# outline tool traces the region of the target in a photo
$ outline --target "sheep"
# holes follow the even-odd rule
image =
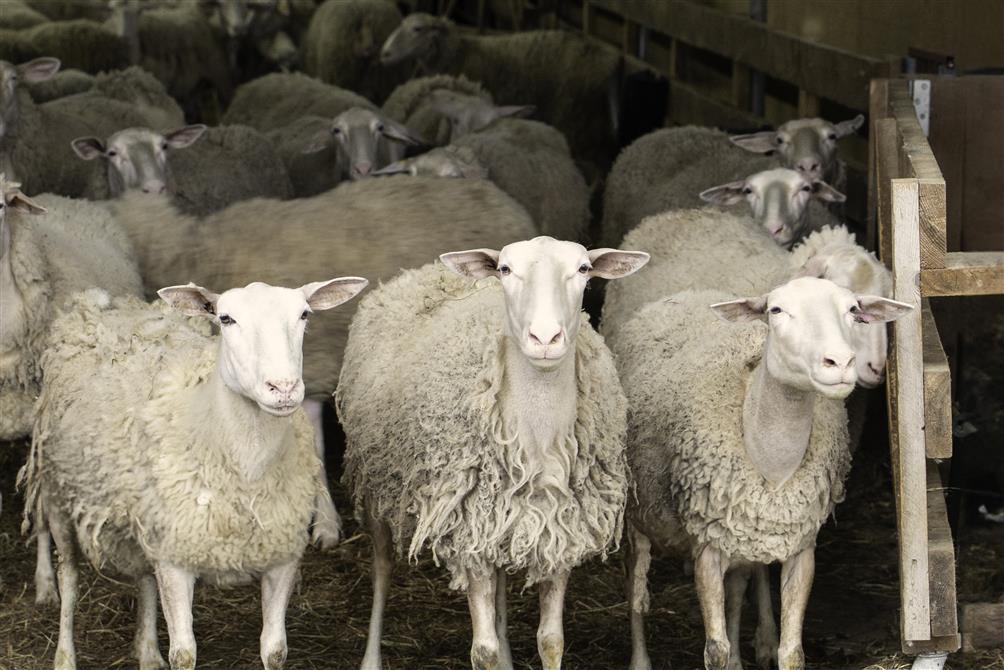
[[[298,52],[293,40],[286,31],[291,11],[287,0],[215,0],[210,8],[212,12],[210,22],[226,36],[231,65],[234,69],[245,73],[267,67],[271,69],[276,66],[285,71],[297,63]]]
[[[781,668],[804,668],[800,630],[812,580],[816,533],[844,494],[844,482],[850,467],[846,416],[842,400],[851,392],[857,379],[850,330],[854,320],[885,322],[901,317],[911,306],[876,296],[858,295],[825,279],[801,276],[757,297],[735,299],[733,294],[712,290],[685,291],[648,303],[620,328],[611,343],[629,405],[627,452],[637,494],[628,504],[628,583],[632,633],[632,670],[651,668],[644,640],[644,616],[648,601],[646,585],[651,548],[681,552],[695,560],[695,579],[706,630],[705,668],[719,670],[740,668],[738,641],[740,599],[752,565],[782,562],[782,624],[778,655]],[[757,635],[757,661],[770,662],[770,643]],[[728,326],[715,319],[715,314],[729,321],[754,321],[746,326]]]
[[[435,146],[444,146],[451,141],[451,123],[444,113],[442,98],[444,92],[448,94],[458,94],[483,100],[490,110],[504,109],[494,107],[491,95],[479,83],[471,81],[462,76],[437,75],[413,79],[395,88],[382,107],[384,114],[390,118],[406,126],[416,135],[425,139]],[[483,127],[501,114],[494,114],[477,127]]]
[[[307,541],[316,495],[321,491],[310,423],[301,407],[304,394],[301,347],[308,315],[345,303],[366,286],[366,279],[346,277],[288,289],[257,282],[217,294],[193,284],[163,288],[158,293],[170,308],[92,291],[80,295],[53,324],[42,367],[48,381],[40,398],[30,459],[20,476],[27,489],[27,522],[38,503],[43,506],[59,552],[60,624],[54,666],[61,670],[76,668],[73,620],[77,596],[77,561],[81,553],[96,569],[136,580],[139,598],[135,649],[141,668],[165,667],[157,646],[157,586],[169,632],[171,669],[195,670],[196,644],[192,628],[192,596],[196,578],[223,585],[262,578],[261,660],[267,670],[280,670],[286,661],[285,609]],[[221,327],[219,336],[209,336],[209,321]],[[205,319],[200,328],[180,314]]]
[[[20,439],[30,434],[34,403],[42,384],[40,362],[51,323],[58,311],[66,305],[75,291],[93,287],[102,289],[112,295],[142,296],[143,288],[133,250],[125,231],[112,221],[107,211],[92,203],[49,195],[31,199],[20,192],[19,185],[0,174],[0,311],[4,315],[0,322],[0,440]],[[36,600],[39,604],[54,603],[57,598],[47,533],[38,532],[38,557],[35,576]]]
[[[502,244],[534,235],[533,223],[524,208],[486,181],[390,177],[346,183],[316,197],[287,201],[256,199],[239,203],[199,220],[179,214],[166,197],[131,193],[109,204],[118,222],[125,227],[136,246],[141,274],[148,288],[192,280],[204,285],[240,285],[256,277],[277,285],[294,285],[329,268],[348,267],[372,280],[386,280],[402,268],[419,266],[444,248],[481,243]],[[342,310],[328,318],[316,318],[304,346],[307,410],[315,424],[319,450],[323,452],[320,401],[336,388],[351,312]],[[323,547],[330,546],[337,533],[337,515],[330,501],[321,500],[312,539]],[[192,249],[192,239],[202,240],[201,246]]]
[[[258,197],[285,199],[293,196],[292,186],[283,164],[267,139],[259,132],[245,126],[219,126],[207,129],[204,125],[192,125],[161,133],[145,128],[131,128],[113,134],[106,142],[92,136],[73,140],[73,150],[84,160],[102,159],[106,165],[105,173],[98,173],[87,194],[90,199],[116,198],[127,190],[160,193],[169,191],[179,209],[186,213],[203,216],[242,200]]]
[[[417,60],[428,74],[461,74],[484,85],[497,102],[528,101],[536,105],[540,115],[564,134],[576,158],[604,171],[616,153],[616,91],[619,80],[620,57],[617,51],[567,31],[535,31],[495,36],[464,34],[449,20],[422,13],[408,15],[382,46],[381,59],[384,64],[394,64],[407,60]]]
[[[473,625],[471,660],[474,669],[513,667],[504,626],[506,573],[526,571],[526,585],[541,584],[541,621],[536,639],[544,669],[559,669],[563,650],[561,623],[565,587],[571,569],[594,556],[604,557],[618,547],[628,483],[623,454],[625,407],[611,356],[581,310],[583,292],[589,277],[619,278],[638,270],[648,259],[647,253],[585,248],[578,244],[539,237],[494,249],[477,249],[441,255],[445,268],[435,264],[404,272],[363,299],[351,326],[336,402],[346,436],[344,484],[351,490],[359,520],[367,523],[374,542],[373,605],[366,651],[361,668],[379,669],[382,618],[394,550],[414,560],[425,548],[450,571],[452,588],[467,590]],[[498,278],[475,289],[469,280]]]
[[[49,21],[48,17],[25,3],[23,0],[7,0],[4,5],[3,10],[0,14],[0,30],[24,30]]]
[[[374,172],[375,176],[406,174],[413,176],[453,178],[472,178],[489,179],[488,169],[478,159],[473,150],[468,147],[462,147],[447,145],[413,157],[394,162]]]
[[[394,3],[389,0],[328,0],[319,6],[312,16],[309,26],[302,40],[302,64],[305,72],[325,82],[358,92],[373,100],[383,101],[396,86],[409,78],[410,69],[403,66],[389,67],[378,61],[380,47],[401,22],[401,15]]]
[[[75,138],[88,135],[106,136],[124,127],[147,125],[153,119],[166,118],[162,110],[148,105],[116,100],[91,92],[61,98],[39,105],[34,102],[24,84],[46,80],[58,70],[61,62],[52,58],[40,58],[17,66],[0,60],[0,169],[15,176],[22,184],[22,190],[28,195],[49,192],[78,198],[84,194],[92,177],[92,166],[72,159],[71,141]]]
[[[67,21],[81,19],[96,21],[102,21],[108,14],[108,0],[20,0],[52,21]]]
[[[755,210],[759,209],[758,218],[775,230],[781,222],[776,214],[782,212],[788,224],[783,236],[789,245],[815,228],[840,223],[821,203],[811,202],[807,206],[802,197],[800,207],[785,207],[767,217],[766,196],[768,191],[776,193],[771,199],[776,199],[781,192],[770,184],[781,183],[791,196],[808,185],[812,201],[843,202],[844,195],[820,180],[814,180],[792,170],[781,172],[773,158],[752,156],[730,144],[727,135],[714,129],[699,127],[684,127],[656,131],[637,140],[622,152],[610,173],[605,189],[602,230],[605,243],[616,244],[646,217],[669,210],[696,207],[708,202],[734,204],[746,198]],[[709,188],[716,184],[722,185],[717,189]],[[749,186],[751,193],[742,192]]]
[[[39,104],[70,95],[91,91],[95,85],[95,80],[94,76],[77,69],[66,69],[58,72],[49,79],[26,85],[32,98],[37,104]]]
[[[42,57],[57,57],[67,66],[93,74],[103,71],[125,68],[131,64],[126,41],[98,23],[83,19],[70,21],[46,22],[21,30],[0,29],[0,60],[12,62],[23,62]]]

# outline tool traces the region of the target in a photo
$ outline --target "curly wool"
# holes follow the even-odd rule
[[[442,146],[448,144],[451,130],[449,120],[430,104],[430,96],[440,91],[445,91],[480,98],[491,104],[493,102],[491,94],[478,83],[461,76],[443,75],[435,75],[412,79],[394,89],[382,106],[383,111],[389,118],[405,125],[415,134],[436,146]]]
[[[95,77],[94,90],[108,98],[133,104],[147,118],[147,125],[154,129],[164,130],[183,125],[185,121],[184,113],[175,100],[171,97],[162,83],[150,73],[137,66],[133,66],[126,69],[100,73]]]
[[[95,86],[96,80],[94,76],[79,70],[71,69],[61,70],[48,79],[40,82],[27,83],[27,87],[33,100],[39,104],[70,95],[81,93],[92,90]]]
[[[240,86],[222,121],[226,125],[240,124],[250,126],[262,132],[267,132],[281,128],[304,116],[318,116],[330,119],[353,107],[361,107],[376,111],[376,106],[365,98],[349,90],[337,87],[299,73],[273,73],[259,78]]]
[[[149,305],[133,298],[95,299],[95,294],[81,294],[52,325],[51,345],[41,361],[47,381],[39,401],[31,458],[23,476],[29,491],[26,513],[34,509],[38,495],[59,506],[73,522],[81,550],[97,568],[131,576],[149,573],[151,562],[167,561],[222,584],[257,576],[272,566],[299,558],[306,546],[314,496],[321,488],[311,426],[304,412],[298,411],[291,419],[282,444],[257,480],[242,475],[230,454],[230,438],[252,428],[211,425],[197,396],[216,372],[218,337],[210,336],[208,322],[190,320],[162,305]]]
[[[453,588],[467,588],[466,570],[484,573],[497,567],[527,571],[527,585],[616,550],[621,536],[628,478],[623,450],[625,402],[617,383],[612,358],[585,316],[576,342],[577,416],[573,432],[552,447],[567,454],[567,486],[536,488],[526,472],[529,456],[508,421],[499,397],[504,367],[504,302],[497,281],[477,289],[437,264],[405,272],[363,299],[353,323],[338,393],[338,411],[347,436],[346,469],[342,482],[350,489],[359,515],[364,509],[390,525],[398,552],[414,559],[426,548],[450,570]]]
[[[707,306],[734,297],[718,290],[685,291],[645,306],[621,328],[613,347],[629,402],[628,457],[638,496],[628,511],[643,529],[649,520],[654,524],[675,515],[694,546],[712,545],[731,558],[766,563],[782,561],[815,544],[816,534],[836,505],[845,498],[844,484],[850,468],[846,414],[842,402],[817,396],[809,445],[800,467],[780,488],[771,488],[746,457],[742,432],[742,409],[748,378],[760,359],[767,327],[760,321],[735,325],[720,321]]]
[[[639,226],[626,235],[621,245],[621,249],[644,249],[652,257],[643,273],[637,273],[607,285],[602,315],[602,332],[608,340],[615,339],[618,327],[631,318],[635,311],[646,304],[676,292],[689,289],[716,289],[739,295],[760,295],[788,278],[788,255],[748,214],[723,211],[713,207],[699,209],[676,210],[649,217]]]
[[[101,288],[113,295],[143,296],[143,285],[137,269],[134,251],[125,231],[113,221],[108,211],[98,204],[43,194],[33,200],[47,209],[47,213],[31,215],[13,211],[8,214],[11,231],[11,268],[15,287],[23,301],[27,327],[11,348],[19,353],[12,364],[8,359],[0,367],[0,439],[15,439],[30,433],[32,405],[41,385],[39,361],[45,347],[51,321],[74,293],[91,288]]]
[[[327,0],[316,9],[302,40],[302,61],[305,72],[325,82],[356,91],[373,100],[384,100],[398,84],[408,80],[413,68],[406,65],[386,66],[379,62],[380,47],[401,22],[401,15],[394,2],[387,0]],[[355,51],[364,44],[359,39],[368,31],[370,54],[363,56]]]

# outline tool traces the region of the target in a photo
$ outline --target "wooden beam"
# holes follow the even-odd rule
[[[891,269],[892,265],[892,252],[891,239],[892,221],[891,180],[900,178],[898,150],[898,127],[895,119],[888,118],[875,120],[873,125],[876,147],[876,192],[878,249],[881,260]]]
[[[799,89],[798,94],[798,102],[797,106],[798,112],[798,116],[802,118],[814,118],[820,116],[820,106],[821,102],[819,96],[813,94],[803,89]]]
[[[893,324],[895,336],[892,367],[895,384],[896,402],[889,420],[895,425],[896,443],[893,447],[894,485],[898,519],[901,592],[901,636],[904,641],[931,640],[931,626],[928,554],[927,502],[924,437],[922,428],[924,408],[923,387],[923,360],[918,354],[922,349],[921,307],[918,280],[920,253],[918,184],[916,179],[892,179],[891,184],[893,271],[895,299],[913,306],[914,310]]]
[[[933,461],[927,461],[927,470],[928,556],[929,560],[931,637],[947,641],[949,645],[938,650],[952,652],[957,651],[960,645],[957,612],[956,581],[956,568],[954,544],[946,510],[945,494],[937,464]],[[949,641],[954,637],[954,642]]]
[[[969,604],[963,606],[962,621],[962,649],[966,652],[1004,647],[1004,601],[999,603]]]
[[[749,67],[734,60],[732,64],[732,82],[731,100],[732,104],[739,110],[749,110],[751,106],[751,71]]]
[[[743,16],[726,13],[688,0],[662,0],[655,2],[612,0],[588,0],[596,6],[694,46],[742,63],[769,76],[788,82],[814,95],[827,98],[857,110],[868,110],[868,82],[874,78],[888,77],[891,73],[888,61],[863,56],[773,30],[766,25]]]
[[[582,9],[582,19],[581,26],[582,32],[586,35],[590,35],[592,28],[592,0],[583,0]]]
[[[923,269],[920,276],[921,293],[926,296],[964,296],[1004,294],[1004,252],[997,251],[987,252],[954,252],[946,254],[946,260],[943,268]]]
[[[875,122],[888,117],[888,80],[878,79],[870,81],[869,108],[869,137],[867,174],[868,180],[867,187],[866,236],[865,247],[876,252],[879,248],[878,235],[878,192],[877,188],[878,168],[878,133]]]
[[[638,50],[638,41],[639,29],[637,24],[629,20],[625,19],[622,28],[622,51],[627,56],[637,56]]]
[[[929,459],[950,458],[952,454],[952,435],[951,374],[947,357],[943,348],[937,326],[928,299],[923,299],[922,306],[923,363],[924,393],[924,430],[926,455]]]

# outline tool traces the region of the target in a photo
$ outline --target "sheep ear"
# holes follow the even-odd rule
[[[32,214],[46,213],[47,209],[39,205],[19,191],[13,191],[15,192],[6,194],[7,205],[12,208],[19,211]]]
[[[329,147],[331,140],[331,132],[328,128],[323,130],[318,131],[311,139],[301,152],[304,154],[311,154],[319,152]]]
[[[776,131],[764,131],[756,133],[731,136],[729,139],[732,143],[748,151],[756,153],[768,153],[777,149],[776,138]]]
[[[762,319],[766,311],[767,297],[765,296],[745,298],[710,305],[711,309],[723,320],[734,322],[743,322]]]
[[[326,281],[310,283],[300,287],[312,311],[321,311],[333,308],[351,299],[360,293],[368,284],[368,280],[358,277],[343,277]]]
[[[842,202],[846,201],[846,196],[825,182],[820,180],[814,180],[812,183],[813,197],[820,200],[828,202]]]
[[[836,133],[837,137],[840,138],[848,136],[855,133],[864,123],[864,116],[860,114],[853,118],[853,119],[840,122],[835,125]]]
[[[392,121],[383,120],[383,129],[382,134],[387,138],[415,146],[429,144],[425,140],[410,131],[407,127]]]
[[[616,279],[628,276],[639,270],[649,261],[650,257],[648,253],[640,251],[628,251],[605,248],[589,250],[588,255],[593,269],[589,272],[589,277],[599,277],[607,279]]]
[[[858,311],[855,315],[855,320],[861,323],[886,322],[895,321],[913,310],[913,306],[905,303],[874,295],[858,295]]]
[[[468,278],[477,279],[496,275],[498,271],[498,259],[501,251],[483,248],[471,250],[446,253],[440,256],[440,260],[451,270],[457,274]]]
[[[164,135],[164,138],[170,148],[178,149],[188,147],[200,138],[207,129],[207,126],[203,124],[195,124],[186,126],[170,131]]]
[[[793,278],[804,277],[824,278],[827,267],[827,258],[817,255],[812,257],[796,271]]]
[[[158,295],[173,308],[189,316],[200,316],[214,319],[216,312],[216,305],[220,296],[202,287],[190,283],[186,285],[171,286],[163,288],[157,291]]]
[[[40,57],[18,65],[16,68],[20,77],[27,83],[32,83],[44,81],[49,79],[57,73],[61,65],[60,59],[49,57]]]
[[[536,112],[536,105],[507,105],[505,106],[499,106],[495,107],[496,118],[511,117],[526,118],[532,115]]]
[[[700,193],[699,196],[703,201],[721,205],[730,205],[738,203],[745,199],[746,195],[744,192],[745,186],[745,181],[737,181],[710,188]]]
[[[97,158],[105,156],[106,148],[101,140],[96,137],[83,137],[72,140],[71,145],[75,153],[83,160],[93,160]]]
[[[373,176],[382,176],[402,174],[408,174],[414,176],[416,171],[414,164],[409,160],[405,159],[391,163],[380,169],[373,172]]]

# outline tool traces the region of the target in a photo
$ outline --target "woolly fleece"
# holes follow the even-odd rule
[[[236,470],[225,431],[208,425],[198,395],[216,369],[217,338],[208,335],[208,322],[193,323],[165,305],[149,305],[133,298],[115,299],[109,309],[107,296],[80,295],[52,325],[52,346],[42,357],[47,382],[41,397],[27,476],[30,503],[41,490],[72,519],[80,547],[95,567],[134,577],[151,571],[150,562],[165,560],[218,583],[241,581],[301,556],[307,542],[314,497],[320,489],[312,429],[302,409],[291,417],[284,441],[259,479],[249,480]]]
[[[300,286],[320,276],[346,275],[363,276],[372,282],[389,279],[401,269],[423,265],[447,249],[465,249],[486,246],[496,248],[537,235],[526,211],[491,183],[481,180],[397,176],[348,182],[317,197],[286,201],[257,199],[241,202],[201,219],[179,214],[165,197],[129,194],[109,205],[134,242],[141,274],[149,291],[191,281],[205,287],[242,286],[255,280],[278,286]],[[350,302],[341,309],[315,314],[304,340],[303,374],[308,397],[329,394],[336,386],[349,323],[354,311]]]
[[[568,489],[538,488],[525,480],[527,454],[509,425],[498,395],[502,384],[505,307],[500,285],[492,279],[478,288],[437,264],[405,272],[364,298],[354,319],[338,394],[339,415],[347,437],[345,484],[350,489],[360,517],[364,508],[390,525],[398,552],[413,560],[426,548],[450,570],[452,588],[467,588],[465,569],[484,573],[501,566],[511,572],[527,570],[527,585],[616,550],[622,531],[628,480],[624,455],[625,401],[617,383],[612,357],[583,314],[575,355],[578,396],[575,430],[554,447],[567,453]]]
[[[38,105],[55,99],[88,91],[95,87],[95,77],[80,70],[69,69],[59,71],[48,80],[26,84],[32,98]]]
[[[124,230],[114,222],[106,209],[98,204],[43,194],[33,200],[47,209],[47,213],[30,215],[15,211],[8,213],[11,230],[11,260],[14,283],[24,302],[28,325],[25,339],[14,344],[20,353],[16,363],[7,362],[0,368],[0,440],[11,440],[27,435],[31,428],[31,409],[41,383],[40,361],[52,320],[76,292],[99,287],[112,295],[143,296],[143,286],[137,269],[133,248]]]
[[[418,136],[437,146],[446,145],[449,141],[451,129],[449,121],[429,104],[431,95],[439,91],[447,91],[481,98],[489,103],[493,103],[492,96],[479,83],[471,81],[462,76],[436,75],[412,79],[394,89],[383,105],[383,111],[389,118],[405,125]]]
[[[668,299],[649,303],[621,328],[613,346],[629,405],[627,452],[638,495],[627,512],[639,527],[667,528],[667,519],[679,519],[696,552],[701,546],[711,544],[731,558],[766,563],[782,561],[813,545],[818,531],[835,506],[845,498],[844,482],[851,467],[844,402],[817,396],[810,443],[801,465],[783,485],[773,490],[746,457],[742,433],[742,408],[747,382],[760,358],[768,326],[760,321],[737,324],[722,322],[707,306],[735,297],[717,290],[677,292]]]
[[[15,63],[22,63],[40,57],[54,57],[59,59],[64,67],[77,69],[92,74],[104,71],[126,68],[130,65],[128,47],[124,39],[112,33],[101,24],[91,20],[76,20],[40,23],[30,28],[16,30],[0,29],[0,59]],[[6,12],[6,0],[3,1],[3,11]]]

